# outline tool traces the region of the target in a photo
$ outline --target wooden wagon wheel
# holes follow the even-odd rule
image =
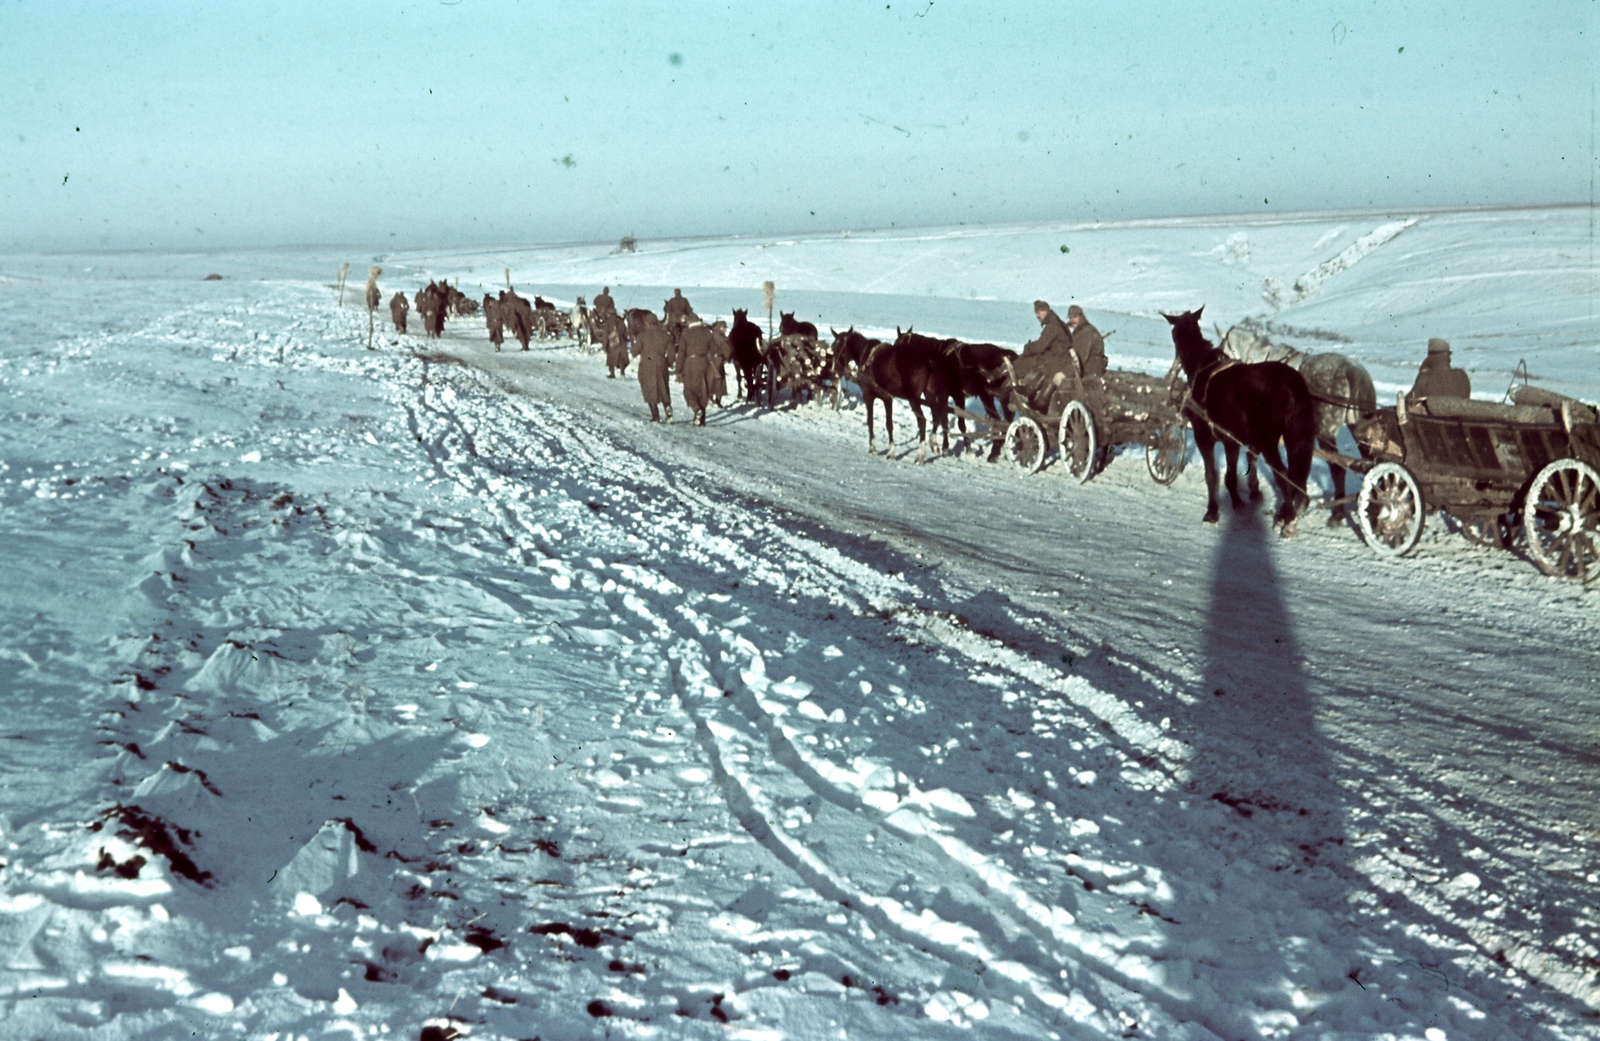
[[[1375,466],[1365,475],[1357,502],[1357,522],[1364,539],[1372,550],[1382,556],[1399,557],[1411,552],[1419,540],[1425,524],[1426,507],[1420,486],[1410,472],[1399,463],[1385,462]]]
[[[1152,478],[1161,485],[1170,486],[1184,469],[1187,455],[1187,440],[1182,418],[1174,418],[1160,424],[1155,431],[1154,443],[1146,447],[1147,468]]]
[[[1079,483],[1085,483],[1094,475],[1099,463],[1099,449],[1093,416],[1083,402],[1075,400],[1068,402],[1059,422],[1058,439],[1060,458],[1063,474]]]
[[[1042,464],[1046,449],[1046,440],[1042,428],[1032,419],[1019,415],[1008,425],[1003,442],[1002,455],[1025,475],[1035,473]]]
[[[1529,486],[1523,512],[1523,523],[1529,554],[1540,569],[1549,575],[1586,582],[1600,579],[1600,475],[1589,464],[1570,458],[1551,462],[1537,474]]]

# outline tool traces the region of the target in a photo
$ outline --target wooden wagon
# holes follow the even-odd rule
[[[1600,579],[1600,420],[1591,406],[1524,386],[1509,406],[1464,399],[1436,398],[1409,403],[1402,393],[1395,406],[1353,427],[1367,459],[1331,458],[1366,473],[1357,502],[1356,521],[1366,543],[1381,556],[1404,556],[1417,546],[1429,512],[1437,511],[1454,518],[1468,537],[1483,544],[1509,548],[1519,531],[1528,556],[1546,574],[1587,582]]]
[[[1053,450],[1062,473],[1081,484],[1100,472],[1115,446],[1137,444],[1145,446],[1147,468],[1154,481],[1169,486],[1183,470],[1187,453],[1187,423],[1180,409],[1187,383],[1174,372],[1164,379],[1137,372],[1113,369],[1100,376],[1079,376],[1075,357],[1069,351],[1064,361],[1043,372],[1044,380],[1017,388],[1008,403],[1016,417],[1002,429],[1002,455],[1026,474],[1038,471]]]

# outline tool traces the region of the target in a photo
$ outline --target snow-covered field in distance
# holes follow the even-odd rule
[[[1201,528],[1198,465],[1164,490],[1126,453],[1086,487],[1047,472],[1024,479],[964,456],[920,466],[865,457],[861,409],[716,410],[707,429],[642,424],[637,388],[566,345],[493,355],[478,321],[452,321],[442,343],[384,333],[370,353],[358,298],[366,257],[315,249],[184,256],[5,257],[0,266],[0,530],[10,570],[1,592],[0,995],[8,1033],[31,1037],[416,1036],[429,1021],[490,1038],[594,1036],[1188,1038],[1586,1038],[1600,1031],[1594,678],[1600,671],[1594,596],[1434,525],[1414,558],[1380,563],[1347,531],[1310,530],[1282,545],[1248,522]],[[1550,210],[877,233],[794,242],[646,243],[631,257],[585,248],[386,253],[385,295],[432,274],[493,287],[508,264],[520,290],[569,298],[610,281],[622,306],[653,304],[680,284],[705,314],[759,304],[763,277],[802,318],[1020,342],[1033,296],[1089,307],[1116,363],[1164,369],[1171,352],[1158,310],[1201,304],[1224,325],[1248,314],[1331,334],[1392,386],[1406,382],[1428,334],[1453,338],[1487,397],[1519,357],[1555,388],[1597,395],[1587,211]],[[1316,290],[1277,310],[1260,295],[1267,277]],[[345,308],[325,286],[341,259],[354,271]]]

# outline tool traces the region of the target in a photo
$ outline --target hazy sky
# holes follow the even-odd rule
[[[0,1],[0,250],[344,243],[403,246],[836,229],[933,224],[1594,200],[1600,8],[1596,0],[1406,3],[968,3],[948,0],[759,4],[499,3],[475,0],[417,3],[184,4]]]

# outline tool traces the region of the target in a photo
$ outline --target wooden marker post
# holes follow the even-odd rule
[[[341,265],[338,278],[339,296],[339,306],[342,306],[345,282],[348,274],[349,266],[348,262]]]
[[[769,321],[768,339],[772,339],[772,320],[775,298],[775,281],[768,280],[763,283],[764,299]]]

